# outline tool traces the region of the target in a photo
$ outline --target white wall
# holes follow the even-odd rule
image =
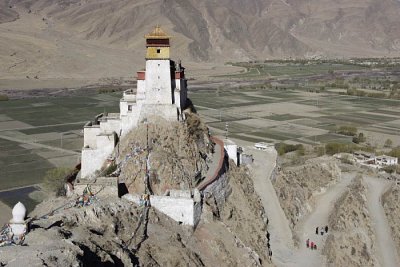
[[[170,60],[146,60],[146,71],[145,75],[146,85],[146,98],[145,103],[150,104],[172,104],[172,96],[171,79]]]
[[[150,119],[152,117],[156,116],[160,116],[167,120],[173,120],[173,121],[177,120],[177,108],[176,106],[171,104],[165,105],[160,105],[162,104],[156,105],[149,105],[145,104],[147,105],[142,105],[141,110],[141,112],[139,120],[144,120],[142,119],[146,118]]]
[[[110,133],[115,132],[119,134],[120,130],[120,119],[118,118],[107,118],[107,120],[105,121],[101,121],[100,124],[100,128],[102,133]]]
[[[237,166],[238,163],[237,152],[237,145],[235,144],[225,144],[225,146],[224,146],[228,154],[229,158],[233,160]]]
[[[134,105],[133,107],[132,105],[132,110],[131,112],[124,116],[121,115],[121,124],[122,136],[124,136],[137,126],[139,122],[140,112],[140,110],[141,106]]]
[[[184,225],[196,226],[200,219],[201,215],[201,203],[196,201],[196,204],[192,198],[182,198],[166,196],[158,196],[150,195],[150,202],[151,206],[155,208],[169,217],[178,222],[180,222]],[[136,203],[139,204],[139,196],[130,194],[128,194],[123,196],[123,198]]]
[[[146,87],[145,89],[146,84],[145,80],[137,80],[137,86],[136,101],[138,102],[143,101],[146,97]]]
[[[81,177],[84,178],[88,177],[92,177],[94,173],[98,170],[100,170],[102,166],[105,161],[110,156],[114,149],[116,141],[114,133],[109,135],[98,135],[96,138],[96,145],[97,149],[95,148],[82,148],[81,169]]]
[[[180,91],[174,91],[175,106],[179,108],[179,111],[181,111],[181,102],[180,95],[181,95]]]
[[[94,125],[96,126],[90,126],[84,127],[84,147],[96,148],[96,137],[100,132],[100,126],[98,125]]]

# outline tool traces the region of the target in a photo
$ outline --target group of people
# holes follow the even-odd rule
[[[311,250],[317,250],[317,247],[316,242],[315,244],[312,240],[311,243],[309,239],[307,239],[306,242],[306,246],[307,248],[311,248]]]
[[[317,227],[316,226],[315,234],[318,235],[320,234],[323,235],[326,233],[328,233],[328,226],[326,225],[327,226]],[[311,249],[312,250],[316,250],[317,248],[317,244],[309,239],[307,239],[306,242],[306,247]]]
[[[321,235],[324,235],[324,233],[328,233],[328,227],[327,225],[323,227],[316,227],[316,232],[315,232],[318,236],[319,232]],[[319,231],[320,229],[320,233]]]

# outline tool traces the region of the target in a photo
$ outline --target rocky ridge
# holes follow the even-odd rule
[[[367,206],[366,193],[367,188],[363,181],[361,175],[358,175],[346,191],[335,204],[334,209],[329,218],[329,222],[331,234],[327,238],[323,251],[327,258],[329,266],[376,266],[377,262],[375,257],[376,249],[374,246],[375,242],[375,238]]]
[[[314,205],[314,199],[313,195],[326,189],[330,185],[335,183],[341,179],[341,171],[336,162],[330,157],[319,157],[321,158],[310,159],[300,166],[286,167],[282,169],[277,173],[273,184],[280,201],[282,207],[289,221],[292,232],[299,221],[311,210]]]
[[[82,85],[89,80],[107,77],[131,77],[134,72],[142,67],[143,50],[144,46],[143,35],[149,32],[155,24],[160,24],[172,36],[173,58],[179,58],[201,69],[219,65],[218,69],[213,69],[212,74],[217,73],[225,62],[289,58],[308,58],[389,57],[400,56],[399,22],[400,2],[388,0],[347,1],[339,0],[334,2],[326,0],[288,0],[284,1],[270,0],[233,1],[229,0],[209,0],[205,1],[179,0],[126,1],[122,0],[20,0],[14,1],[0,0],[0,59],[2,63],[0,74],[8,79],[24,79],[38,77],[38,79],[71,78],[78,79]]]
[[[130,191],[144,192],[143,176],[144,178],[147,167],[149,170],[149,176],[150,184],[154,194],[163,195],[168,189],[190,189],[195,188],[200,181],[205,178],[208,168],[208,164],[213,148],[213,144],[209,137],[207,128],[196,114],[187,112],[187,118],[185,123],[175,122],[167,122],[159,118],[155,118],[146,125],[142,124],[130,132],[121,142],[116,148],[115,154],[117,158],[116,162],[120,167],[120,181],[125,183]],[[147,149],[147,142],[149,146]]]

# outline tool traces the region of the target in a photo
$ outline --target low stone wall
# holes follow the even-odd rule
[[[104,196],[114,196],[118,197],[118,183],[117,178],[113,177],[99,177],[93,180],[89,179],[79,179],[74,185],[74,193],[80,195],[82,195],[85,188],[89,185],[92,193],[99,197]]]
[[[227,171],[229,162],[229,158],[225,152],[224,145],[223,141],[218,138],[214,137],[211,137],[211,140],[219,145],[221,149],[220,154],[225,156],[221,157],[218,163],[218,166],[212,177],[207,177],[198,187],[199,191],[203,191],[209,186],[213,183],[222,175]]]

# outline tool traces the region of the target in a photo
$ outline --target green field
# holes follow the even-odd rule
[[[45,98],[36,98],[5,101],[0,103],[0,191],[9,188],[18,187],[41,183],[47,170],[62,166],[75,166],[79,158],[76,153],[80,151],[83,144],[83,137],[81,131],[85,122],[93,119],[95,115],[104,112],[118,112],[119,106],[120,93],[106,94],[99,95],[95,93],[87,96],[80,96]],[[26,142],[33,142],[39,145],[43,144],[52,147],[73,151],[75,154],[60,152],[38,146],[27,145]],[[23,127],[14,127],[15,122],[21,124]],[[18,139],[13,141],[4,139],[9,137]]]
[[[190,92],[189,96],[195,105],[200,105],[199,113],[206,118],[211,129],[218,134],[225,134],[226,124],[228,124],[228,136],[251,142],[263,141],[272,142],[287,142],[309,144],[315,144],[332,142],[349,143],[352,138],[335,134],[336,129],[344,124],[358,127],[359,132],[366,131],[368,141],[372,145],[381,146],[384,141],[389,138],[395,140],[395,144],[400,145],[400,100],[396,99],[346,95],[346,88],[363,88],[375,93],[386,92],[396,90],[400,93],[400,68],[399,64],[388,67],[387,60],[381,61],[377,60],[378,64],[374,68],[364,65],[364,60],[356,60],[352,63],[341,61],[335,62],[302,60],[304,61],[275,61],[235,63],[231,65],[243,67],[243,71],[235,75],[223,76],[218,78],[232,79],[238,82],[247,81],[246,85],[210,88],[206,91],[200,91]]]

